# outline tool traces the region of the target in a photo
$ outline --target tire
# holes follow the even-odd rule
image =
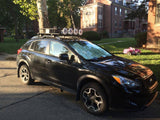
[[[90,113],[95,115],[99,115],[102,114],[107,111],[108,107],[108,106],[107,102],[108,103],[106,94],[105,93],[101,87],[98,83],[89,83],[85,85],[84,85],[81,90],[80,96],[82,103],[82,104],[85,110]]]
[[[35,83],[34,82],[34,81],[31,77],[30,72],[27,65],[22,65],[19,70],[19,72],[20,78],[23,84],[28,85]]]

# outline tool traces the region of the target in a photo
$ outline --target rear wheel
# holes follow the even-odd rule
[[[97,83],[89,83],[85,85],[84,85],[81,91],[81,99],[83,106],[86,110],[87,111],[90,113],[95,114],[93,115],[98,115],[102,114],[106,111],[108,107],[107,102],[107,97],[100,85]]]
[[[27,66],[26,65],[22,65],[19,70],[19,72],[20,78],[23,83],[27,85],[33,84],[34,80],[32,79],[31,78],[30,72]]]

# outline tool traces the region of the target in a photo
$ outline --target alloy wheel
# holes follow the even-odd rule
[[[103,103],[102,95],[101,97],[94,88],[88,88],[83,91],[83,95],[81,96],[83,96],[84,104],[88,110],[90,110],[94,112],[100,111],[101,110],[101,106]]]

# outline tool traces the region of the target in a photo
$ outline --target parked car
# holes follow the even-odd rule
[[[23,83],[27,85],[34,83],[34,80],[39,80],[47,84],[56,86],[62,89],[68,88],[76,91],[76,99],[81,100],[85,109],[90,113],[97,115],[101,114],[105,112],[111,108],[122,108],[134,110],[138,110],[143,109],[149,106],[154,100],[158,94],[157,89],[158,83],[153,72],[149,68],[137,63],[130,60],[115,56],[106,50],[86,40],[82,39],[78,37],[68,36],[37,36],[28,41],[18,50],[17,55],[17,73]]]
[[[140,55],[141,53],[140,49],[132,48],[134,47],[130,47],[128,48],[123,50],[124,55],[125,54],[132,55]]]

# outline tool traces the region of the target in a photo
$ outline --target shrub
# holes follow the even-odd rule
[[[30,39],[32,37],[36,35],[36,33],[34,32],[28,32],[26,37]]]
[[[143,44],[146,44],[147,40],[147,32],[139,32],[141,33],[137,33],[135,36],[135,38],[137,45],[137,47],[142,47]]]
[[[109,35],[107,31],[103,31],[102,33],[101,31],[101,38],[109,38]]]
[[[84,32],[82,36],[82,38],[84,38],[88,40],[93,41],[100,40],[101,38],[99,34],[100,33],[98,33],[94,31],[86,31],[88,32]]]

